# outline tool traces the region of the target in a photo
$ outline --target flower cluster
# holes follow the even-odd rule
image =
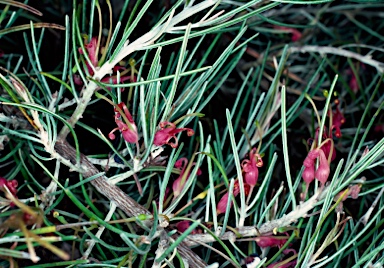
[[[333,139],[333,129],[335,129],[335,135],[337,138],[341,138],[341,126],[345,123],[345,119],[339,107],[339,100],[336,99],[335,102],[336,106],[335,110],[329,113],[328,114],[332,123],[330,128],[328,132],[327,127],[324,127],[324,131],[322,135],[323,141],[318,147],[317,142],[319,135],[319,128],[316,129],[315,135],[315,139],[309,139],[309,144],[311,144],[312,148],[309,152],[303,163],[304,169],[302,176],[303,179],[306,184],[305,192],[302,197],[303,201],[306,196],[308,189],[309,185],[315,178],[321,182],[322,188],[328,179],[330,172],[330,164],[336,157],[336,152]],[[317,170],[315,170],[315,163],[317,158],[319,160],[319,164]]]
[[[138,135],[137,128],[133,119],[125,104],[122,102],[117,105],[118,107],[119,108],[115,108],[115,121],[118,127],[113,129],[108,135],[111,140],[114,140],[115,138],[114,132],[119,129],[124,139],[125,140],[130,143],[137,143],[138,141]],[[120,119],[123,118],[125,122],[124,122]]]
[[[330,173],[330,168],[327,159],[323,150],[319,148],[310,151],[305,159],[303,163],[304,167],[305,167],[302,175],[303,179],[307,184],[307,185],[311,183],[315,178],[321,182],[323,186],[324,185],[328,178]],[[315,170],[315,160],[319,158],[319,165],[316,171]]]

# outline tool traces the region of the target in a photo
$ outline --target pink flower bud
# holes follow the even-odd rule
[[[327,160],[323,151],[324,150],[319,150],[320,154],[319,155],[319,166],[315,173],[315,177],[324,185],[328,178],[330,173],[330,168]]]
[[[307,167],[307,166],[305,167],[303,172],[302,175],[303,180],[308,184],[310,184],[315,178],[315,171],[314,164],[313,166]]]
[[[217,215],[224,213],[226,211],[226,207],[228,202],[229,192],[226,192],[222,197],[217,205],[217,208],[216,209]],[[231,207],[231,204],[230,205]]]

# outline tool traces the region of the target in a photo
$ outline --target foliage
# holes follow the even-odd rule
[[[229,1],[225,0],[183,1],[43,1],[34,8],[16,1],[0,1],[1,13],[0,46],[0,169],[1,209],[0,266],[9,267],[150,267],[202,267],[209,264],[213,267],[239,266],[254,261],[253,267],[379,267],[384,261],[383,203],[384,99],[382,83],[384,68],[380,15],[378,11],[384,4],[373,1]],[[49,14],[53,21],[43,22],[44,14]],[[57,46],[52,45],[54,35]],[[58,19],[65,14],[65,21]]]

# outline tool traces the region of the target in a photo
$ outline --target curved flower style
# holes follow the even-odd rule
[[[332,135],[332,128],[329,132],[329,135],[325,134],[327,133],[327,129],[328,128],[324,127],[323,138],[323,140],[330,139],[332,140],[329,140],[321,146],[321,148],[324,152],[326,156],[326,158],[328,158],[331,152],[331,149],[332,149],[332,153],[331,160],[333,162],[336,157],[336,150],[334,146],[333,146],[332,145],[333,136]],[[315,137],[315,141],[319,140],[318,139],[319,128],[316,129]]]
[[[217,210],[217,215],[218,215],[225,212],[229,196],[229,192],[227,191],[222,197],[217,205],[216,212]],[[240,193],[240,189],[239,182],[237,179],[234,184],[233,193],[234,197],[235,197]],[[250,185],[246,184],[244,184],[244,189],[246,197],[249,194],[250,190]],[[231,202],[230,207],[231,207],[233,202]]]
[[[263,166],[263,162],[260,155],[257,153],[257,149],[253,148],[250,152],[250,156],[248,161],[248,159],[243,160],[241,164],[242,167],[245,173],[244,179],[245,178],[246,183],[253,187],[256,185],[258,178],[259,173],[258,168]]]
[[[173,123],[165,121],[166,122],[160,122],[159,126],[160,128],[161,129],[156,132],[154,139],[154,145],[159,146],[161,146],[167,144],[171,146],[172,148],[176,148],[178,145],[178,141],[176,135],[177,134],[183,131],[187,131],[187,135],[190,136],[194,135],[194,131],[192,129],[188,128],[176,128],[176,125]],[[170,141],[174,138],[174,142]]]
[[[133,119],[125,104],[122,101],[118,106],[124,113],[124,115],[121,115],[119,111],[115,108],[115,121],[118,127],[112,130],[108,135],[111,140],[115,140],[115,135],[113,134],[116,130],[120,130],[124,139],[125,140],[130,143],[137,143],[138,141],[138,137],[137,128]],[[123,122],[120,118],[121,117],[125,118],[126,123]]]
[[[174,167],[180,169],[181,169],[180,175],[179,176],[174,182],[172,187],[174,195],[174,199],[175,198],[180,195],[181,192],[184,187],[185,184],[189,178],[190,174],[190,169],[186,177],[184,177],[184,174],[188,164],[188,159],[184,157],[177,160]],[[197,174],[197,175],[201,175],[202,173],[200,169],[198,169]],[[194,163],[193,163],[192,166],[196,164]]]

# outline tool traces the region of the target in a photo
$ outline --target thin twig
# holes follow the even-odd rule
[[[240,227],[236,229],[237,235],[230,231],[225,232],[222,236],[218,236],[222,240],[228,240],[233,239],[238,235],[242,237],[252,237],[261,235],[272,232],[276,228],[285,227],[295,222],[299,219],[306,216],[309,211],[313,209],[321,198],[324,197],[327,191],[326,187],[322,192],[318,192],[312,196],[309,200],[297,206],[295,210],[284,216],[279,219],[274,220],[267,222],[263,224],[258,228],[254,226],[246,226]],[[193,235],[190,235],[185,241],[188,246],[195,246],[201,243],[205,243],[216,242],[215,238],[208,234],[197,234]]]
[[[289,47],[289,52],[293,53],[296,52],[304,53],[309,52],[314,52],[319,53],[322,55],[327,54],[331,54],[355,59],[366,64],[371,66],[377,69],[378,72],[383,73],[384,73],[384,63],[374,60],[370,55],[368,56],[364,56],[354,52],[339,48],[328,46],[317,46],[306,45],[306,46]]]

